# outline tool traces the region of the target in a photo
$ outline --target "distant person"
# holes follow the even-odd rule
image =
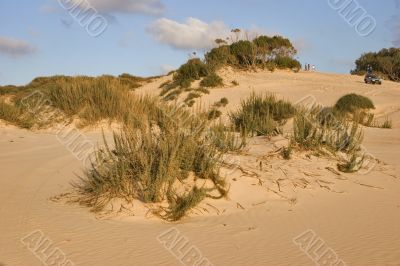
[[[373,70],[371,65],[368,65],[367,68],[367,74],[370,75],[372,74]]]
[[[308,71],[307,66],[307,62],[304,67],[305,67],[305,71]]]
[[[312,71],[315,72],[316,70],[316,66],[314,65],[312,65]]]

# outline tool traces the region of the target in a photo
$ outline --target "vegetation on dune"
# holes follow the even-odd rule
[[[218,102],[214,103],[213,107],[219,108],[223,107],[227,107],[225,106],[228,105],[229,101],[226,97],[222,97],[224,98],[221,98]]]
[[[368,66],[371,66],[373,70],[384,77],[393,81],[400,82],[400,48],[390,48],[388,49],[383,49],[378,52],[371,52],[363,54],[360,58],[355,61],[356,67],[352,72],[351,70],[351,74],[359,75],[363,75],[367,72]]]
[[[237,130],[244,130],[253,135],[271,135],[279,132],[279,126],[283,125],[286,121],[288,119],[294,116],[296,109],[290,104],[292,103],[282,100],[278,100],[274,95],[266,94],[264,95],[252,93],[250,97],[242,101],[241,106],[237,111],[230,114],[231,121]]]
[[[352,93],[354,94],[349,94],[344,96],[339,99],[335,105],[335,107],[338,111],[343,112],[348,112],[350,113],[358,110],[362,110],[375,109],[375,107],[372,101],[368,98],[367,97],[356,94]]]
[[[345,163],[338,164],[339,171],[352,172],[358,171],[363,166],[364,156],[361,146],[363,138],[363,133],[358,123],[350,122],[343,117],[339,120],[333,119],[321,119],[321,112],[324,108],[316,106],[310,109],[299,109],[299,110],[294,119],[292,139],[290,144],[304,150],[312,150],[324,154],[330,154],[336,157],[338,153],[345,154]]]
[[[387,128],[392,128],[392,122],[387,118],[381,123],[376,120],[374,114],[369,112],[371,109],[375,109],[373,102],[367,97],[355,94],[349,94],[340,98],[337,102],[333,108],[330,108],[331,116],[337,119],[347,119],[357,123],[368,127]]]
[[[81,77],[73,78],[61,76],[35,79],[25,88],[11,87],[3,88],[0,104],[0,118],[21,127],[30,128],[76,118],[85,126],[105,120],[119,122],[123,127],[122,132],[115,132],[111,144],[104,139],[104,145],[95,151],[95,156],[85,174],[74,184],[77,194],[73,200],[97,212],[105,210],[113,200],[120,199],[130,202],[138,200],[151,206],[153,213],[169,221],[177,221],[186,216],[206,198],[219,199],[227,196],[229,186],[219,172],[226,154],[239,151],[246,145],[248,136],[270,136],[282,133],[281,128],[287,120],[293,118],[293,130],[288,147],[282,148],[280,156],[289,161],[296,149],[328,154],[341,159],[337,166],[340,171],[351,173],[362,169],[365,158],[361,145],[363,134],[360,125],[377,126],[373,115],[365,112],[375,107],[369,98],[354,94],[345,95],[332,107],[323,108],[318,106],[309,109],[294,107],[290,102],[279,99],[273,94],[252,94],[242,101],[238,110],[229,114],[229,122],[223,124],[219,108],[225,107],[229,102],[227,98],[222,98],[213,105],[209,111],[191,112],[182,107],[162,101],[158,98],[140,97],[130,92],[134,83],[147,81],[124,73],[121,77],[105,76],[97,78]],[[193,90],[185,81],[216,79],[215,72],[205,63],[196,58],[175,72],[173,81],[162,85],[166,91],[164,97],[176,98],[182,93],[187,93],[185,104],[192,107],[195,99],[210,91],[202,87]],[[278,49],[286,40],[277,38],[261,38],[254,41],[252,45],[241,43],[235,48],[250,52],[255,45],[262,57],[275,59],[295,53],[287,42],[284,49]],[[240,58],[235,55],[236,60],[251,64],[254,58],[242,53]],[[392,123],[387,119],[379,127],[390,128]],[[255,62],[261,60],[258,53]]]
[[[219,143],[224,143],[226,138],[223,132],[210,138],[207,129],[207,120],[193,114],[158,103],[153,106],[156,110],[152,118],[146,111],[136,114],[142,117],[142,125],[137,128],[125,128],[121,134],[114,134],[114,149],[106,143],[105,149],[100,149],[97,153],[96,160],[81,182],[75,185],[80,194],[78,202],[90,207],[95,211],[101,211],[113,198],[121,198],[128,200],[138,199],[146,203],[168,203],[168,207],[153,210],[159,215],[165,219],[173,221],[181,219],[191,209],[199,204],[204,198],[208,197],[217,199],[227,195],[227,187],[224,179],[220,177],[219,170],[222,152],[214,143],[220,138]],[[189,192],[182,192],[182,185]]]
[[[204,62],[197,58],[191,59],[176,71],[171,82],[166,82],[161,85],[162,90],[160,94],[166,100],[176,100],[181,93],[183,88],[189,88],[194,80],[200,80],[200,86],[209,88],[223,86],[223,79],[216,73],[219,69],[225,66],[229,66],[240,69],[245,69],[266,68],[273,71],[275,68],[286,69],[300,70],[301,66],[300,62],[293,58],[297,52],[290,40],[279,36],[261,36],[251,40],[240,40],[238,37],[229,44],[226,40],[218,39],[215,41],[218,47],[212,49],[205,54]],[[237,29],[232,32],[238,35],[241,31]],[[235,86],[239,85],[236,80],[231,83]]]
[[[2,104],[4,111],[0,113],[0,118],[10,123],[30,128],[34,126],[42,127],[57,122],[59,117],[62,116],[66,119],[77,118],[81,120],[82,125],[87,125],[94,124],[102,120],[117,121],[125,123],[131,123],[135,121],[135,117],[131,115],[134,108],[135,110],[135,103],[131,97],[126,97],[130,88],[121,81],[113,77],[104,76],[97,78],[89,78],[85,77],[75,78],[59,78],[53,79],[50,84],[47,79],[40,80],[36,79],[28,89],[19,91],[16,95],[12,96],[12,101],[8,103],[3,102]],[[10,112],[11,109],[15,111]]]
[[[279,36],[275,36],[271,37],[267,36],[260,36],[252,40],[238,40],[229,45],[225,42],[219,42],[219,47],[213,49],[205,55],[205,60],[207,64],[216,69],[226,65],[238,68],[245,69],[257,67],[265,67],[272,64],[278,68],[301,69],[301,64],[293,58],[297,52],[290,40]]]
[[[223,79],[216,74],[217,73],[212,73],[207,76],[200,82],[200,86],[207,87],[218,87],[223,85]]]

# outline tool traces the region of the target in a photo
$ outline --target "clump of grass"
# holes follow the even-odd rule
[[[201,88],[198,88],[194,91],[205,94],[210,94],[210,91],[207,89],[203,87],[199,87]]]
[[[223,79],[215,73],[211,73],[203,79],[200,83],[201,86],[206,87],[216,87],[223,86]]]
[[[177,221],[183,218],[187,213],[187,211],[195,207],[204,200],[207,196],[207,192],[205,189],[201,188],[194,187],[191,191],[182,196],[178,195],[171,197],[169,200],[170,207],[164,209],[165,213],[161,216],[166,220],[171,221]]]
[[[386,117],[385,121],[380,125],[380,128],[389,129],[393,128],[392,127],[392,121],[388,119],[390,118]]]
[[[278,127],[286,122],[286,120],[292,117],[295,113],[295,108],[288,102],[282,100],[278,100],[274,95],[258,95],[253,92],[250,97],[242,101],[241,106],[236,112],[230,114],[231,121],[235,125],[236,129],[244,129],[252,135],[270,135],[279,132]]]
[[[207,135],[207,139],[220,151],[224,153],[238,151],[243,148],[246,144],[246,138],[245,134],[239,134],[235,132],[234,128],[227,128],[223,123],[219,122],[210,128]]]
[[[186,102],[187,107],[191,107],[195,104],[195,100],[191,100]]]
[[[213,109],[209,111],[208,114],[208,120],[214,120],[219,118],[220,116],[221,118],[222,112],[217,109]]]
[[[375,107],[372,101],[368,98],[367,97],[356,94],[352,93],[354,94],[349,94],[344,96],[339,99],[335,105],[335,109],[341,112],[350,113],[354,112],[358,110],[362,110],[375,109]]]
[[[282,154],[283,159],[288,160],[290,160],[292,155],[292,147],[290,143],[288,147],[283,147],[282,150],[281,154]]]
[[[178,99],[178,98],[184,91],[185,90],[178,88],[180,89],[177,89],[169,91],[170,92],[166,94],[163,99],[167,101],[172,101]]]
[[[321,117],[327,117],[326,113],[322,115],[321,112],[329,110],[316,106],[309,110],[307,109],[299,109],[294,119],[293,132],[291,143],[297,147],[304,150],[312,150],[317,152],[320,154],[329,154],[335,156],[339,153],[348,158],[345,163],[338,164],[338,170],[345,172],[354,172],[359,170],[362,166],[364,159],[362,152],[361,145],[363,138],[363,133],[358,123],[356,122],[349,122],[344,116],[340,119],[336,117],[328,119],[321,119]]]
[[[119,81],[124,85],[126,85],[129,89],[133,90],[137,88],[141,87],[144,82],[148,82],[152,80],[150,79],[135,76],[125,73],[118,76]]]
[[[19,106],[18,106],[6,103],[5,102],[0,100],[0,119],[1,119],[13,125],[28,129],[32,128],[34,124],[34,117],[30,116],[29,113],[23,111],[25,110]]]
[[[121,121],[126,122],[131,118],[129,110],[133,107],[131,97],[127,97],[127,92],[128,88],[119,81],[112,79],[102,78],[92,81],[84,80],[65,82],[56,82],[54,88],[48,91],[47,96],[53,107],[57,108],[70,117],[77,116],[82,119],[84,124],[94,124],[104,119]]]
[[[209,75],[211,72],[208,66],[199,59],[195,58],[196,59],[191,59],[186,63],[181,66],[174,74],[172,82],[166,82],[161,85],[162,90],[159,96],[163,96],[168,94],[173,96],[168,97],[164,97],[164,100],[170,101],[171,100],[175,100],[182,90],[182,89],[186,89],[190,88],[193,81],[198,80]]]
[[[225,180],[219,176],[219,163],[221,154],[215,146],[207,140],[206,135],[207,121],[196,115],[191,114],[182,110],[156,104],[154,108],[158,111],[146,115],[148,119],[142,119],[142,125],[138,128],[126,127],[121,134],[114,133],[113,149],[105,140],[105,148],[98,150],[95,161],[80,182],[75,185],[79,193],[78,203],[91,207],[93,211],[102,211],[112,199],[121,198],[128,200],[138,199],[146,203],[157,203],[168,202],[168,207],[157,213],[165,219],[173,221],[180,219],[206,197],[219,198],[224,197],[227,192]],[[190,182],[189,176],[212,181],[213,187],[197,187],[195,183]],[[176,185],[182,186],[183,182],[190,193],[180,193]]]
[[[292,141],[304,150],[321,150],[323,149],[334,153],[340,151],[348,153],[351,153],[358,150],[363,138],[363,134],[362,131],[357,123],[350,123],[344,119],[329,122],[321,123],[321,118],[320,114],[323,109],[317,106],[310,109],[299,109],[294,119]]]
[[[189,88],[192,82],[200,79],[209,75],[209,69],[207,65],[203,63],[200,59],[196,58],[195,59],[191,59],[186,63],[181,66],[174,74],[172,82],[166,83],[161,86],[166,91],[174,89],[179,87],[184,88]]]
[[[215,103],[214,104],[213,106],[217,108],[223,107],[227,107],[226,106],[229,102],[229,100],[225,97],[224,97],[220,99],[221,100]]]
[[[232,83],[231,84],[234,86],[239,86],[239,82],[235,80],[234,80],[230,82]]]
[[[392,122],[387,116],[385,119],[382,123],[376,120],[374,114],[361,110],[357,110],[350,114],[349,115],[351,120],[364,126],[368,127],[383,128],[388,129],[392,128]]]
[[[201,94],[196,92],[193,92],[189,93],[185,100],[185,103],[190,102],[192,100],[197,99],[195,98],[200,98],[201,96]]]
[[[338,163],[337,166],[339,171],[346,173],[354,173],[360,170],[364,162],[364,156],[360,156],[358,153],[354,153],[351,155],[349,160],[343,163]]]

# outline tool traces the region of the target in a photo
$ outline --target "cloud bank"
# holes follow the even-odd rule
[[[139,14],[158,15],[164,12],[164,6],[160,0],[72,0],[72,3],[79,4],[85,8],[88,4],[99,12],[102,13],[120,13]],[[63,2],[67,0],[57,0]]]
[[[195,18],[190,17],[183,23],[164,18],[159,19],[148,27],[148,32],[159,42],[170,46],[177,49],[192,50],[202,50],[212,48],[215,44],[215,39],[227,37],[230,33],[229,27],[222,22],[218,21],[215,21],[208,23]]]
[[[1,36],[0,37],[0,54],[2,54],[11,57],[19,57],[27,55],[30,55],[36,52],[36,49],[25,41],[7,37]]]

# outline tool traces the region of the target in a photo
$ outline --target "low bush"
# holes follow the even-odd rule
[[[339,99],[335,105],[335,109],[341,112],[350,113],[360,110],[376,109],[372,101],[368,98],[367,97],[356,94],[352,93],[354,94],[349,94],[344,96]]]
[[[297,60],[289,57],[285,57],[279,56],[275,58],[273,62],[276,67],[280,69],[287,69],[300,70],[301,68],[301,63]]]
[[[224,107],[229,103],[228,99],[224,97],[225,98],[221,98],[220,101],[219,101],[215,103],[214,103],[213,107],[220,108],[220,107]]]
[[[222,113],[222,112],[217,109],[213,109],[209,111],[208,114],[208,120],[214,120],[220,117],[221,117]]]
[[[239,86],[239,82],[235,80],[234,80],[230,83],[234,86]]]
[[[236,129],[245,129],[248,133],[258,135],[270,135],[279,132],[278,127],[286,122],[286,120],[294,116],[296,111],[290,102],[279,100],[273,95],[265,94],[267,95],[258,95],[252,92],[252,95],[241,103],[239,110],[230,114],[231,121],[235,125]]]
[[[215,73],[212,73],[207,76],[200,82],[200,86],[207,87],[218,87],[223,86],[223,79]]]

